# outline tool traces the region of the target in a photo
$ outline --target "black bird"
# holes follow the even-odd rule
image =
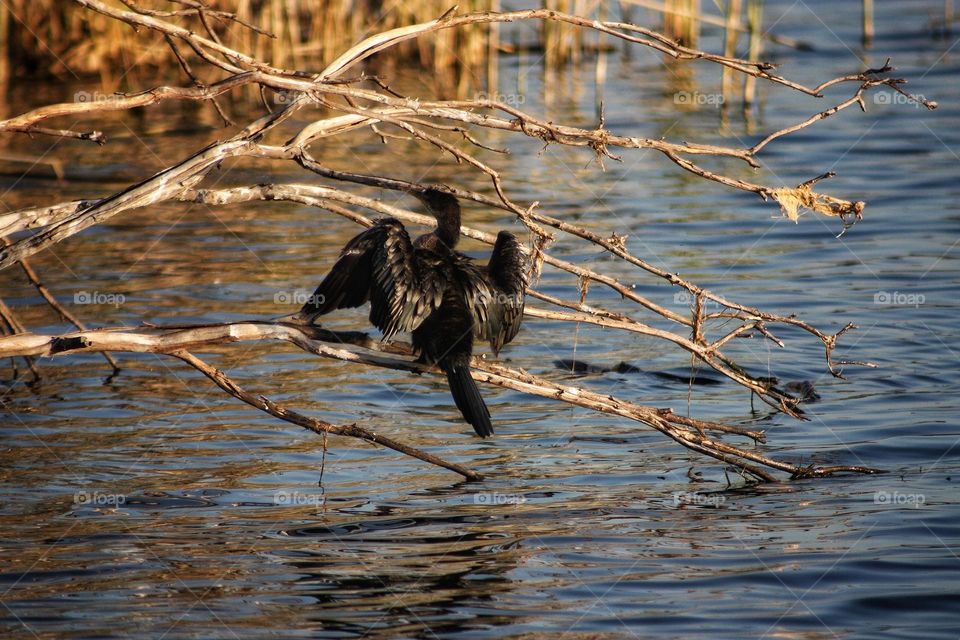
[[[469,371],[474,336],[489,342],[495,353],[514,338],[521,324],[527,281],[527,260],[520,241],[508,231],[499,232],[489,263],[480,268],[467,256],[454,250],[460,237],[461,215],[459,203],[455,197],[432,187],[410,190],[437,220],[437,229],[412,241],[402,223],[393,217],[381,218],[345,245],[337,261],[299,314],[299,318],[308,322],[337,309],[357,307],[369,301],[371,305],[369,320],[382,331],[385,341],[401,331],[412,331],[412,344],[421,362],[437,365],[445,372],[455,403],[465,419],[482,438],[494,434],[489,412]]]

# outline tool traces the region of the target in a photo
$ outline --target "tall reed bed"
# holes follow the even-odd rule
[[[300,69],[321,68],[366,35],[437,18],[453,6],[450,0],[204,0],[205,19],[195,13],[196,3],[131,0],[116,0],[117,5],[132,11],[152,12],[158,17],[175,20],[198,33],[207,34],[209,28],[228,46],[280,68]],[[0,5],[0,82],[6,77],[57,77],[67,79],[98,74],[105,90],[121,90],[142,85],[152,77],[164,78],[179,70],[179,62],[163,38],[153,31],[138,33],[127,24],[87,10],[69,0],[8,0]],[[461,29],[449,29],[395,46],[374,63],[389,75],[396,64],[411,64],[430,72],[440,98],[463,97],[479,91],[497,92],[497,55],[504,50],[522,55],[531,50],[541,54],[548,73],[569,63],[576,64],[604,47],[602,37],[569,24],[545,21],[536,35],[516,28],[503,35],[498,25],[469,25]],[[698,47],[702,23],[725,27],[725,55],[734,55],[745,32],[749,44],[741,54],[756,60],[761,51],[763,0],[727,0],[723,17],[702,11],[701,0],[624,0],[616,3],[597,0],[542,0],[541,7],[578,15],[615,20],[634,18],[634,9],[647,10],[667,35],[687,47]],[[500,0],[459,0],[457,13],[504,10]],[[724,95],[731,97],[741,89],[732,87],[733,76],[725,74]],[[753,101],[754,83],[748,78],[743,101],[748,105]],[[234,13],[239,21],[221,19],[216,12]],[[245,26],[245,22],[273,35],[269,38]]]

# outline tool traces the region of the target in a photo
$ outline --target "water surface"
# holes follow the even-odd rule
[[[770,185],[793,185],[830,169],[839,173],[823,190],[868,202],[864,221],[838,240],[836,220],[805,216],[797,226],[778,217],[775,206],[684,173],[654,152],[626,152],[603,173],[587,152],[501,136],[489,141],[512,149],[509,157],[486,156],[506,173],[512,197],[603,232],[627,233],[635,255],[747,304],[802,318],[830,332],[855,321],[836,357],[877,362],[877,369],[846,368],[844,381],[826,373],[819,343],[801,332],[779,329],[785,350],[758,340],[740,340],[729,352],[756,373],[814,382],[821,397],[805,423],[751,409],[749,393],[731,383],[693,389],[646,374],[597,374],[575,382],[641,403],[769,430],[766,454],[801,463],[877,465],[891,474],[754,486],[635,423],[492,387],[482,389],[497,425],[497,437],[480,442],[459,419],[443,385],[435,379],[318,360],[283,344],[234,345],[201,354],[251,390],[332,422],[355,422],[477,469],[489,479],[477,485],[395,453],[333,438],[320,487],[322,439],[241,405],[173,358],[121,354],[123,374],[104,385],[105,363],[95,355],[43,361],[40,387],[17,385],[5,395],[0,427],[0,629],[6,637],[120,637],[136,630],[146,637],[499,637],[510,634],[624,637],[957,638],[960,552],[957,295],[960,182],[960,87],[955,39],[930,38],[927,11],[880,6],[874,48],[860,50],[857,4],[767,2],[767,19],[780,34],[812,41],[817,51],[769,50],[784,74],[808,84],[892,59],[911,90],[940,102],[936,112],[867,98],[867,113],[852,109],[765,149],[758,172],[727,160],[709,166]],[[71,306],[89,324],[229,320],[287,314],[276,293],[310,290],[357,227],[330,214],[279,202],[220,207],[169,204],[121,215],[33,259],[49,288],[68,303],[80,292],[124,295],[124,304]],[[719,72],[707,63],[679,68],[637,49],[628,60],[613,55],[605,96],[607,127],[626,134],[741,146],[850,96],[853,86],[833,87],[822,101],[762,85],[762,106],[753,129],[734,113],[725,131],[715,104],[679,108],[671,98],[678,89],[716,95]],[[226,133],[195,124],[213,119],[193,105],[157,108],[180,124],[182,131],[158,136],[153,119],[124,112],[105,125],[111,143],[103,149],[74,142],[10,138],[10,152],[65,158],[66,182],[11,169],[2,179],[7,209],[112,192]],[[681,370],[690,360],[676,348],[642,337],[532,320],[503,355],[514,365],[561,380],[551,361],[574,356],[607,368],[624,360],[649,371]],[[432,152],[365,134],[314,151],[329,164],[491,191],[487,182]],[[522,82],[524,108],[558,122],[594,124],[592,66],[577,69],[575,81],[544,78],[535,60],[506,57],[501,64],[504,94]],[[678,311],[672,288],[571,239],[560,238],[555,254],[611,273]],[[34,331],[66,331],[16,269],[0,278],[0,294]],[[209,185],[316,180],[292,167],[234,162],[212,176]],[[92,86],[12,86],[8,98],[10,113]],[[521,229],[506,213],[470,206],[467,221],[483,230]],[[574,298],[577,282],[547,268],[542,289]],[[630,308],[597,285],[589,300],[616,309]],[[363,327],[362,313],[341,313],[331,326]],[[718,32],[708,30],[703,45],[717,48]],[[398,195],[370,191],[390,203]]]

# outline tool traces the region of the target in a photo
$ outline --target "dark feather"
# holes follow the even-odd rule
[[[472,425],[479,437],[488,437],[494,434],[489,412],[475,382],[471,376],[469,366],[465,365],[458,365],[446,371],[449,386],[456,405],[467,422]]]
[[[494,352],[498,355],[501,348],[515,337],[521,326],[525,301],[525,293],[528,282],[527,269],[527,256],[520,241],[513,234],[502,230],[498,235],[490,260],[483,274],[492,292],[492,298],[487,310],[486,322],[477,324],[477,337],[488,340]]]
[[[391,223],[387,228],[380,244],[376,249],[373,255],[371,270],[373,275],[370,285],[371,312],[369,317],[372,324],[382,331],[386,340],[405,328],[402,315],[409,297],[416,294],[416,278],[414,249],[407,231],[399,221],[390,218]]]
[[[337,261],[299,313],[311,322],[318,317],[337,309],[357,307],[368,301],[372,274],[373,257],[383,244],[388,229],[393,223],[400,224],[396,219],[385,218],[351,239],[343,248]]]

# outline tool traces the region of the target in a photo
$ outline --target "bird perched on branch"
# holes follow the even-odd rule
[[[494,434],[490,415],[469,370],[474,337],[488,341],[496,354],[517,335],[522,319],[527,281],[527,257],[518,238],[505,230],[499,233],[488,265],[480,266],[455,249],[460,236],[461,212],[457,198],[434,187],[410,189],[437,220],[437,229],[412,241],[400,220],[390,217],[380,219],[345,245],[336,263],[297,316],[308,323],[333,310],[371,304],[369,319],[381,331],[385,340],[402,331],[412,331],[412,344],[421,362],[439,366],[447,375],[448,384],[459,411],[482,438]]]

